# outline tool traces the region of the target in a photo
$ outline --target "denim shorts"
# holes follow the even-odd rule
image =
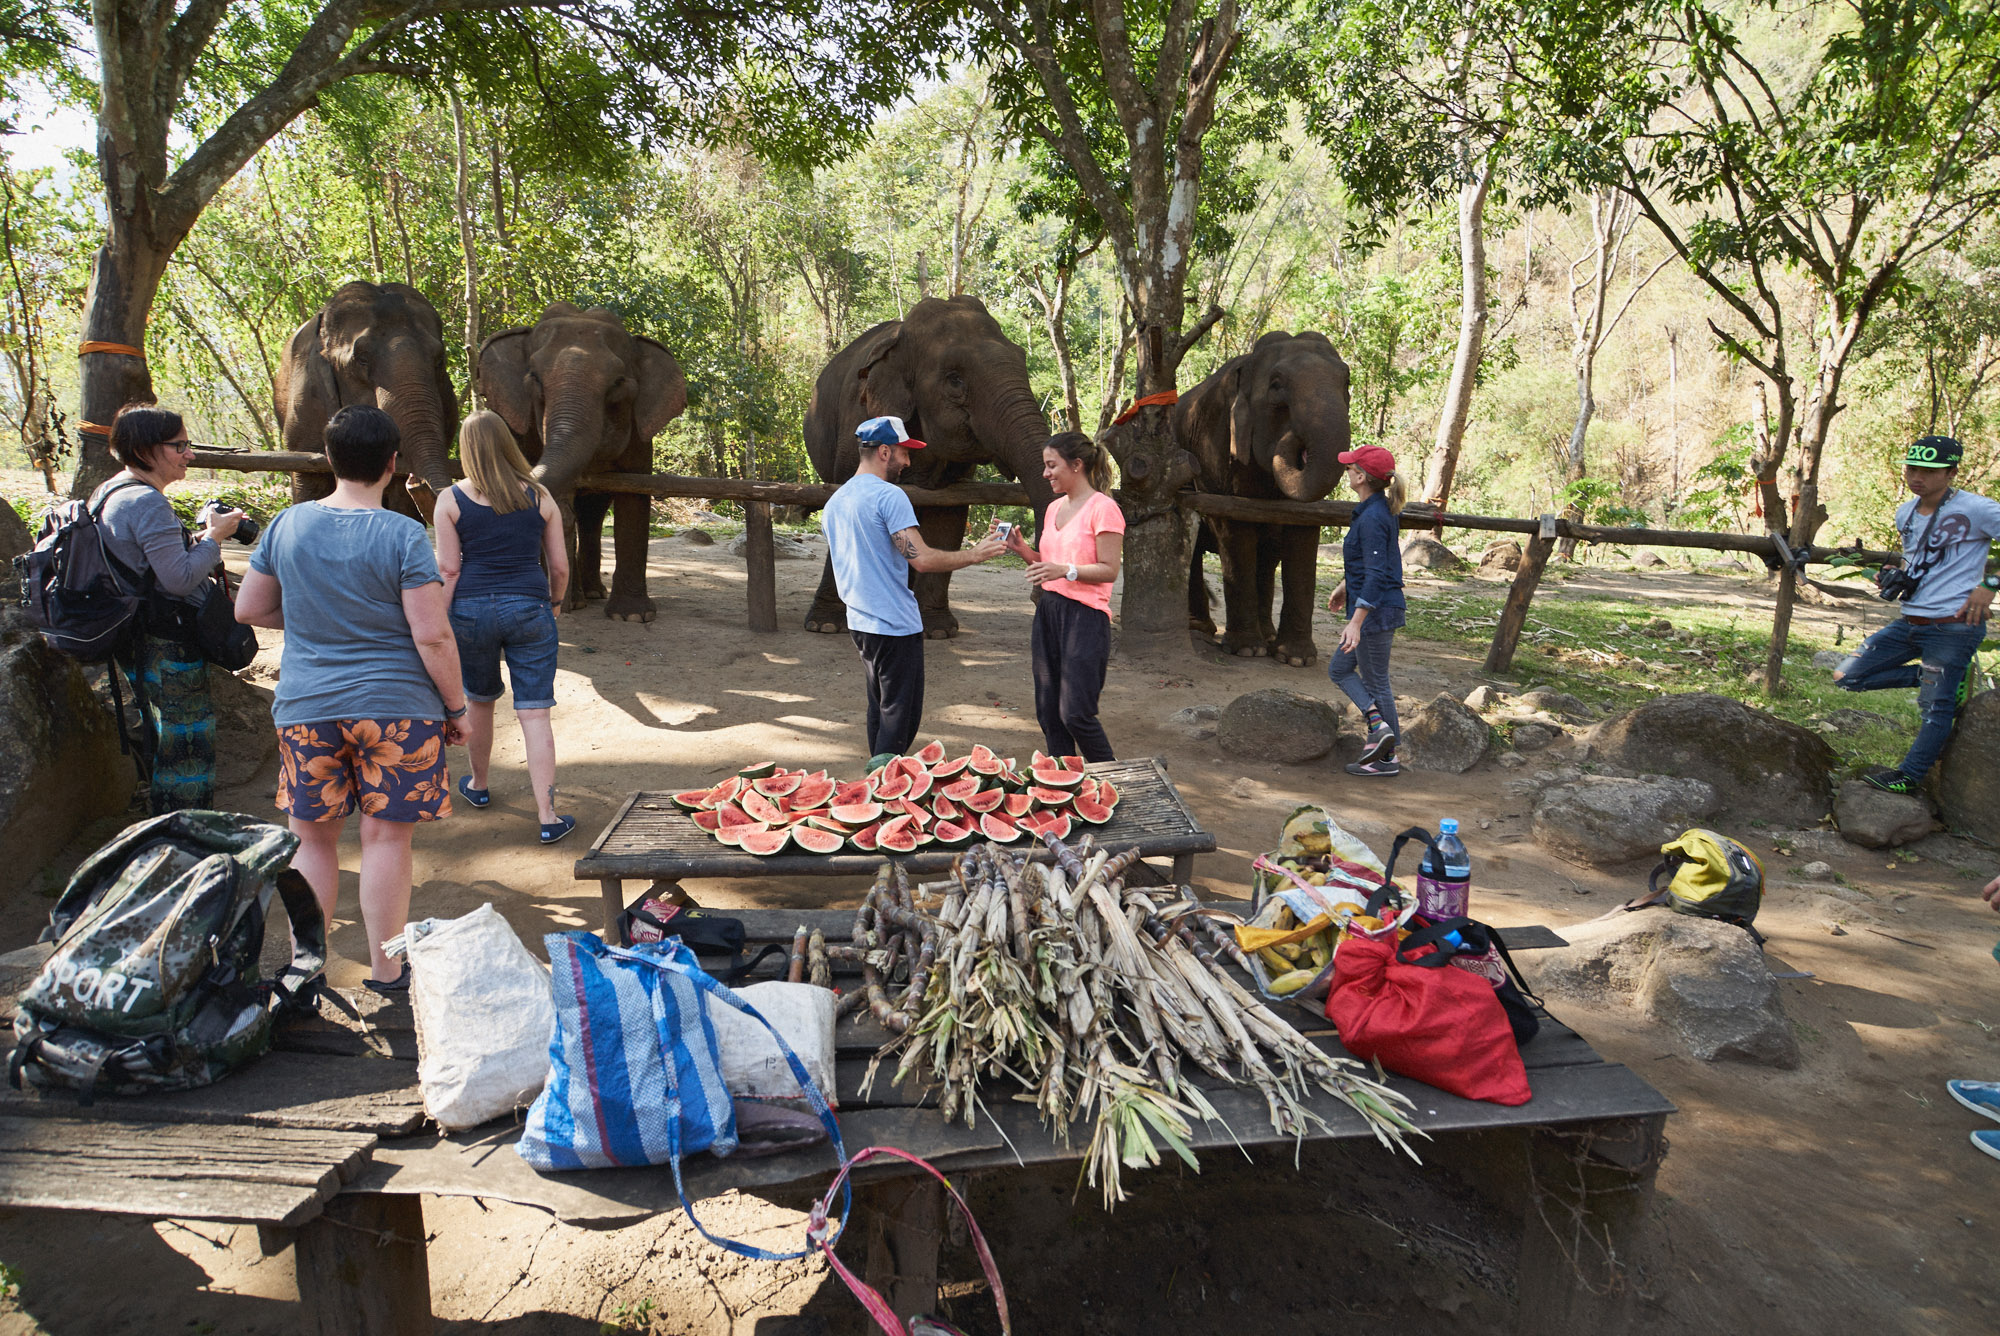
[[[458,644],[463,684],[468,698],[482,702],[496,701],[505,691],[499,666],[504,652],[516,710],[553,708],[554,683],[558,652],[556,619],[548,599],[514,594],[493,594],[455,598],[449,618]]]

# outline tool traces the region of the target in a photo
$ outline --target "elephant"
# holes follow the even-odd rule
[[[991,461],[1006,475],[1024,483],[1039,526],[1054,495],[1042,477],[1042,448],[1051,433],[1029,381],[1025,350],[1008,339],[981,301],[969,296],[921,299],[901,320],[884,322],[866,331],[831,359],[818,378],[805,420],[805,445],[821,480],[840,484],[853,476],[859,463],[855,429],[870,416],[893,415],[902,418],[912,436],[925,442],[899,481],[936,489],[968,479],[980,463]],[[949,573],[913,574],[910,579],[929,639],[955,637],[959,625],[949,606]],[[968,517],[965,507],[924,507],[916,510],[924,542],[940,551],[959,548]],[[831,633],[846,629],[846,617],[829,560],[805,623],[807,630]]]
[[[401,434],[400,466],[407,476],[406,487],[391,486],[387,500],[393,507],[429,520],[436,493],[453,483],[450,456],[459,421],[459,404],[446,367],[442,322],[432,303],[407,284],[354,281],[342,286],[291,337],[277,373],[274,405],[286,450],[320,454],[325,424],[341,407],[369,403],[393,417]],[[327,475],[295,474],[295,501],[329,495],[333,482]]]
[[[643,622],[655,620],[656,608],[645,587],[651,499],[644,494],[577,492],[578,479],[592,470],[651,473],[653,438],[687,406],[687,385],[679,364],[660,343],[629,332],[617,313],[601,306],[584,310],[566,301],[549,303],[533,327],[510,328],[488,338],[479,349],[476,376],[480,395],[514,432],[538,479],[558,499],[564,518],[573,571],[565,608],[603,598],[606,617]],[[601,577],[601,533],[607,511],[613,513],[616,566],[608,596]]]
[[[1196,461],[1198,490],[1244,497],[1308,502],[1325,499],[1345,472],[1336,455],[1350,448],[1349,369],[1323,333],[1273,331],[1262,336],[1248,353],[1230,360],[1177,401],[1172,416],[1179,439]],[[1317,525],[1283,525],[1206,517],[1195,547],[1189,583],[1189,625],[1208,634],[1215,633],[1201,567],[1203,550],[1215,550],[1221,559],[1226,627],[1219,643],[1234,654],[1248,658],[1268,654],[1300,667],[1318,658],[1310,626],[1316,605]],[[1271,622],[1275,575],[1283,567],[1283,606],[1276,629]]]

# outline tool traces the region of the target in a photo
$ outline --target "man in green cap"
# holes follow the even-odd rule
[[[1904,615],[1869,637],[1834,673],[1835,684],[1853,692],[1917,686],[1922,719],[1918,733],[1900,766],[1865,775],[1867,783],[1893,794],[1917,790],[1944,747],[1970,688],[1974,660],[2000,580],[1985,574],[1990,544],[2000,536],[2000,502],[1955,488],[1963,449],[1958,439],[1926,435],[1907,448],[1903,479],[1914,497],[1899,507],[1895,520],[1904,551],[1902,566],[1877,573],[1884,598],[1903,600]]]

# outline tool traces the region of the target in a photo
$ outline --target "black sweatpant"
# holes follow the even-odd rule
[[[865,665],[869,756],[907,753],[920,726],[923,707],[925,660],[925,637],[922,633],[894,636],[850,630],[850,634]]]
[[[1032,625],[1031,645],[1037,717],[1045,737],[1045,749],[1051,756],[1080,755],[1088,762],[1115,760],[1110,743],[1096,716],[1109,658],[1111,620],[1108,613],[1044,589]]]

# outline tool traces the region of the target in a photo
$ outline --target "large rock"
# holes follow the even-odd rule
[[[1338,737],[1339,711],[1323,698],[1283,689],[1264,689],[1237,697],[1222,711],[1216,730],[1221,749],[1235,756],[1293,764],[1316,760],[1331,751]]]
[[[13,558],[30,550],[35,540],[27,524],[13,507],[0,498],[0,585],[11,595],[13,591],[11,562]],[[14,600],[10,597],[3,601],[10,603]]]
[[[1930,833],[1935,823],[1929,800],[1917,795],[1890,794],[1860,780],[1849,780],[1841,785],[1835,800],[1835,816],[1842,836],[1853,843],[1869,848],[1895,847],[1910,843]]]
[[[774,560],[816,560],[819,556],[810,545],[787,535],[774,533],[772,537]],[[727,550],[732,557],[747,558],[749,541],[748,534],[740,534],[728,544]]]
[[[1448,572],[1466,570],[1466,563],[1441,542],[1429,535],[1412,534],[1401,541],[1401,554],[1405,566]]]
[[[1674,1032],[1693,1057],[1707,1061],[1730,1059],[1789,1069],[1799,1066],[1799,1048],[1764,956],[1749,934],[1734,925],[1656,908],[1610,916],[1563,929],[1568,947],[1522,954],[1519,960],[1532,985],[1545,998],[1560,998],[1595,1007],[1622,1002]]]
[[[1510,539],[1498,539],[1489,543],[1482,553],[1479,564],[1481,572],[1489,574],[1511,573],[1519,570],[1525,555],[1519,543]]]
[[[1938,776],[1937,794],[1943,819],[1950,826],[1993,845],[2000,845],[2000,691],[1989,690],[1972,698],[1963,709],[1954,734],[1942,756]]]
[[[1813,827],[1829,812],[1833,800],[1831,774],[1839,759],[1823,739],[1808,730],[1728,698],[1704,693],[1661,696],[1598,726],[1589,737],[1598,755],[1607,762],[1634,770],[1695,778],[1711,785],[1732,817],[1757,819],[1785,827]]]
[[[212,666],[208,674],[213,716],[216,722],[216,789],[221,792],[250,782],[277,752],[277,736],[271,714],[273,691]]]
[[[1163,721],[1163,727],[1180,733],[1192,740],[1201,741],[1217,737],[1221,709],[1213,705],[1194,705],[1175,711]]]
[[[1554,724],[1532,720],[1527,720],[1514,725],[1512,732],[1512,745],[1515,750],[1524,752],[1543,749],[1555,743],[1565,735],[1564,730]]]
[[[88,684],[76,662],[48,648],[24,617],[11,607],[0,606],[0,851],[0,901],[19,890],[85,823],[124,811],[136,777],[132,761],[121,753],[115,722]]]
[[[1461,773],[1471,768],[1485,753],[1491,739],[1491,727],[1466,704],[1442,692],[1402,721],[1397,758],[1403,765],[1426,771]]]
[[[1609,867],[1657,857],[1660,847],[1718,808],[1717,791],[1698,780],[1657,776],[1641,779],[1592,776],[1544,789],[1537,798],[1531,828],[1538,843],[1568,861],[1596,867]]]

